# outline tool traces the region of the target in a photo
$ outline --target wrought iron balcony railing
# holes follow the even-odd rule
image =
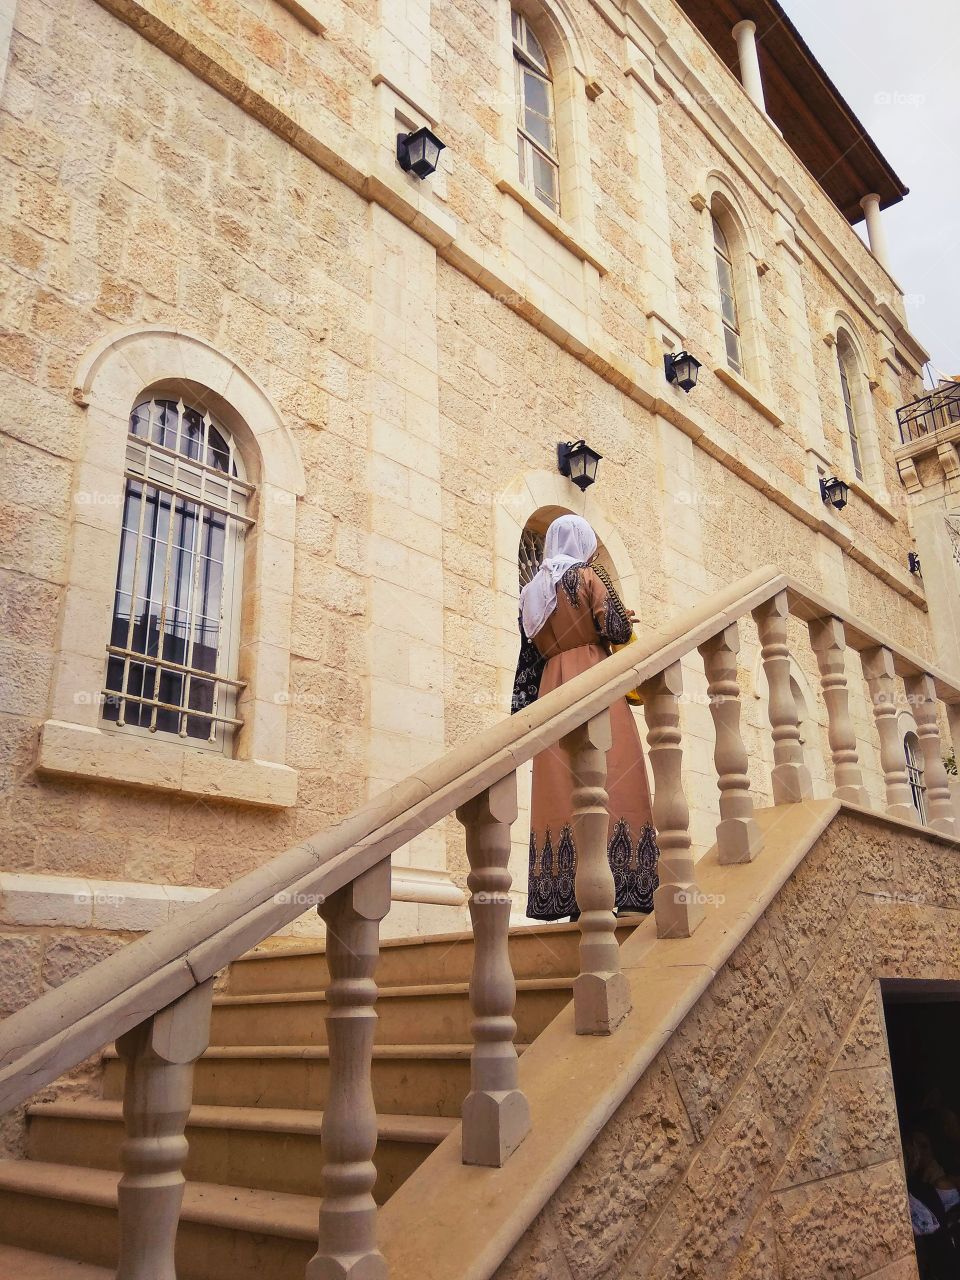
[[[960,382],[947,382],[928,394],[898,409],[897,413],[901,443],[906,444],[950,427],[960,425]]]

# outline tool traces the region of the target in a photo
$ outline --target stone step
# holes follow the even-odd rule
[[[215,998],[211,1027],[212,1045],[276,1044],[323,1045],[327,1043],[326,1000],[321,991],[278,994],[232,995]],[[383,990],[377,1002],[377,1041],[384,1044],[427,1043],[449,1044],[470,1042],[473,1017],[466,983],[447,983],[416,987],[394,987]],[[529,1044],[572,998],[572,978],[560,979],[527,979],[517,982],[517,1000],[514,1012],[518,1039]]]
[[[446,982],[469,982],[473,960],[473,934],[469,932],[383,941],[376,976],[379,987],[426,985],[441,978]],[[330,981],[323,946],[315,943],[259,948],[230,965],[229,989],[232,995],[322,990]],[[515,976],[519,979],[573,978],[578,971],[579,925],[564,924],[518,927],[510,931],[510,950]],[[622,943],[640,919],[618,926],[617,939]]]
[[[115,1270],[42,1253],[24,1250],[10,1246],[0,1245],[0,1276],[7,1280],[82,1280],[114,1280]]]
[[[323,1112],[259,1107],[198,1106],[192,1108],[188,1125],[189,1154],[184,1172],[188,1180],[320,1197],[320,1129]],[[43,1102],[30,1107],[27,1140],[28,1158],[39,1162],[117,1170],[124,1132],[120,1100]],[[376,1199],[382,1204],[455,1126],[455,1118],[387,1115],[378,1118],[378,1131]]]
[[[190,1182],[186,1184],[177,1242],[176,1265],[178,1280],[261,1280],[303,1280],[306,1264],[316,1250],[318,1201],[315,1197]],[[73,1259],[103,1267],[115,1267],[117,1258],[116,1172],[25,1160],[0,1162],[0,1244],[53,1255],[59,1259]]]
[[[329,1072],[328,1049],[324,1046],[252,1046],[212,1046],[196,1063],[194,1075],[194,1101],[196,1105],[321,1110],[325,1102]],[[379,1114],[459,1117],[463,1101],[470,1088],[470,1044],[375,1046],[372,1073],[374,1103]],[[106,1051],[103,1091],[106,1100],[122,1098],[124,1067],[113,1048]]]

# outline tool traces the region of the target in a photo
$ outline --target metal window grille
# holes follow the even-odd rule
[[[914,805],[923,823],[927,823],[924,776],[924,767],[918,741],[915,734],[909,732],[904,739],[904,750],[908,780],[912,795]]]
[[[231,436],[206,413],[179,400],[151,399],[138,405],[131,414],[126,452],[124,506],[111,635],[108,647],[102,719],[123,729],[173,737],[215,750],[227,750],[238,725],[237,700],[244,683],[237,679],[238,631],[244,530],[253,522],[245,513],[253,488],[245,482]]]

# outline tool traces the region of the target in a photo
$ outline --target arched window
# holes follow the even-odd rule
[[[836,346],[842,398],[855,476],[860,480],[864,479],[863,455],[855,391],[859,377],[859,369],[856,355],[849,337],[841,330],[837,336]]]
[[[174,737],[221,750],[228,749],[237,726],[239,623],[242,565],[241,543],[245,527],[252,522],[245,514],[252,487],[245,482],[242,465],[229,432],[199,406],[159,396],[142,400],[131,413],[126,447],[122,529],[107,664],[102,719],[123,728]]]
[[[924,765],[922,753],[917,735],[911,731],[906,734],[904,740],[904,750],[908,780],[912,794],[913,802],[922,823],[926,824],[927,820],[924,775]]]
[[[512,31],[517,110],[517,129],[520,183],[556,214],[560,213],[560,183],[552,75],[547,57],[542,45],[522,14],[512,10]]]
[[[737,302],[734,267],[727,237],[715,214],[711,214],[715,255],[721,310],[721,314],[726,357],[729,367],[739,375],[744,373],[739,312]]]

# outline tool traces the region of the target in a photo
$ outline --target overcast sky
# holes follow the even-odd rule
[[[906,295],[909,326],[943,374],[960,374],[960,95],[960,0],[780,0],[796,27],[910,192],[901,203],[883,213],[894,276]]]

